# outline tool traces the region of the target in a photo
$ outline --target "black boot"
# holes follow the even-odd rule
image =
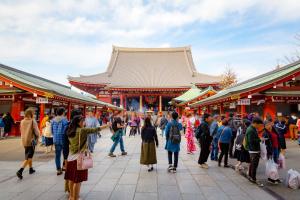
[[[17,177],[21,180],[23,177],[22,175],[24,168],[19,168],[21,169],[16,172]]]
[[[32,168],[29,169],[29,174],[34,174],[36,171]]]

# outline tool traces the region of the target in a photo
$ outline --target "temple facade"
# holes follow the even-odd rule
[[[126,48],[113,46],[111,58],[106,71],[102,73],[87,76],[82,74],[78,77],[67,77],[71,85],[96,96],[100,100],[131,110],[143,112],[148,110],[161,111],[171,110],[169,102],[174,98],[182,94],[191,88],[192,84],[201,89],[206,88],[210,86],[215,89],[219,89],[220,85],[221,77],[217,76],[208,75],[197,72],[196,68],[194,64],[190,47],[168,48]]]

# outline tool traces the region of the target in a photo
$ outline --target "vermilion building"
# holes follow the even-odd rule
[[[78,77],[69,77],[70,84],[89,93],[96,95],[99,100],[114,104],[118,106],[122,106],[128,110],[143,111],[150,110],[161,111],[168,110],[171,99],[180,95],[190,89],[191,85],[194,84],[201,89],[210,86],[218,90],[221,77],[203,74],[198,72],[193,61],[191,47],[167,48],[127,48],[114,46],[112,51],[111,58],[106,71],[95,75],[81,75]]]
[[[191,105],[192,108],[196,108],[212,113],[219,113],[223,114],[227,112],[236,112],[242,114],[256,112],[265,117],[269,116],[274,119],[277,116],[283,116],[293,114],[291,113],[299,114],[300,110],[300,61],[298,61],[277,69],[250,79],[224,90],[219,91],[218,93],[205,99],[199,101]]]
[[[101,112],[109,110],[107,109],[116,110],[121,110],[118,107],[83,95],[74,91],[69,87],[38,76],[33,74],[29,73],[7,66],[0,64],[0,113],[5,113],[10,112],[15,122],[10,135],[20,135],[19,128],[20,122],[24,116],[24,111],[29,108],[33,109],[35,112],[35,117],[38,122],[41,122],[45,113],[54,113],[55,108],[60,107],[65,107],[67,111],[67,117],[70,118],[70,113],[72,109],[77,108],[81,109],[85,114],[86,108],[92,108],[96,112]]]

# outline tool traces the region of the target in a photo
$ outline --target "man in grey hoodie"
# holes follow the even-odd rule
[[[68,121],[64,115],[65,113],[65,109],[63,108],[59,108],[56,113],[56,117],[51,121],[51,126],[53,138],[53,140],[55,147],[55,160],[57,171],[57,175],[61,175],[63,170],[61,163],[61,155],[63,151],[64,161],[65,164],[68,157],[69,150],[68,152],[68,141],[66,135],[66,130],[68,126],[69,122]]]

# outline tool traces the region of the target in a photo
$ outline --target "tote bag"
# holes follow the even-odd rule
[[[90,152],[87,148],[85,150],[81,151],[80,150],[81,144],[80,140],[81,142],[81,133],[79,133],[79,151],[80,151],[79,155],[77,159],[77,170],[86,170],[92,168],[93,168],[93,161],[92,156]]]

